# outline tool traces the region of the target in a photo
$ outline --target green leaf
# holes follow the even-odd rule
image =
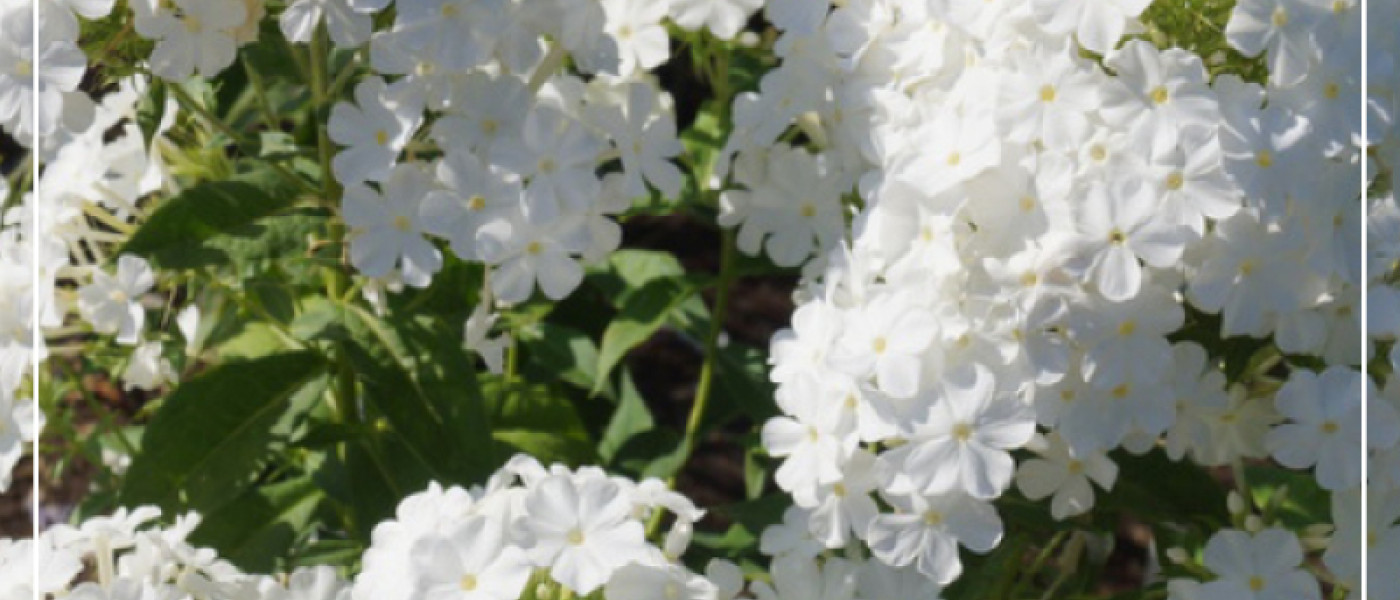
[[[144,432],[142,452],[134,458],[121,489],[120,502],[127,506],[157,504],[171,514],[186,508],[207,510],[228,501],[251,482],[265,456],[290,433],[293,419],[305,411],[323,388],[306,385],[324,373],[325,364],[320,354],[305,351],[272,355],[248,361],[226,363],[182,384],[170,393]]]
[[[497,378],[483,380],[483,395],[490,410],[491,434],[493,438],[513,451],[526,452],[545,462],[560,461],[577,465],[596,461],[595,446],[573,403],[555,388],[520,381],[504,382]]]
[[[386,418],[391,428],[401,437],[407,454],[413,456],[432,477],[444,483],[477,483],[496,467],[486,411],[475,373],[475,361],[464,351],[457,329],[393,318],[381,319],[356,304],[334,302],[315,296],[303,299],[304,310],[289,327],[293,334],[308,340],[334,341],[349,362],[366,398]]]
[[[606,463],[611,463],[625,443],[630,439],[655,428],[655,420],[644,400],[636,389],[630,373],[624,370],[623,376],[622,391],[618,406],[609,422],[598,447],[598,454]]]
[[[220,235],[248,232],[245,228],[259,219],[291,206],[295,194],[269,170],[260,169],[228,180],[200,183],[161,204],[145,223],[134,233],[114,256],[130,253],[144,257],[163,268],[191,268],[228,259],[226,254],[205,246],[204,242]]]
[[[672,277],[650,281],[628,298],[621,308],[618,315],[608,326],[603,335],[600,351],[594,393],[601,391],[608,376],[612,370],[630,350],[652,336],[666,321],[666,316],[694,293],[694,287]]]
[[[598,349],[592,340],[584,333],[573,328],[545,321],[537,323],[520,331],[517,340],[528,353],[529,359],[525,366],[525,374],[536,380],[557,379],[585,390],[592,390],[597,382]]]
[[[142,135],[144,148],[149,149],[162,121],[165,116],[168,92],[162,79],[158,78],[151,78],[149,85],[149,92],[141,97],[137,105],[136,121]]]
[[[299,537],[305,534],[309,523],[324,495],[318,486],[308,478],[298,478],[247,490],[231,502],[206,516],[190,538],[195,545],[217,549],[221,556],[247,572],[276,572],[282,565],[281,560]]]
[[[665,278],[679,278],[685,275],[685,270],[676,257],[671,253],[653,250],[619,249],[609,256],[605,267],[590,275],[590,281],[603,292],[605,297],[609,298],[614,307],[620,308],[631,295],[653,281]]]

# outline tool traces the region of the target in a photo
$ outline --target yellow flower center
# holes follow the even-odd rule
[[[15,70],[18,75],[25,78],[31,77],[33,73],[33,65],[31,61],[23,59],[20,59],[15,66]]]
[[[1167,176],[1166,182],[1166,186],[1169,190],[1174,191],[1180,190],[1184,184],[1184,176],[1179,172],[1173,172]]]
[[[1321,424],[1321,431],[1326,434],[1334,434],[1339,431],[1340,427],[1336,422],[1329,420]]]
[[[924,512],[923,519],[924,523],[928,526],[936,526],[941,525],[944,521],[944,517],[940,512],[932,510]]]
[[[961,161],[961,155],[957,152],[953,152],[947,156],[946,162],[948,166],[957,166]]]
[[[1262,577],[1256,575],[1251,577],[1249,580],[1249,587],[1251,591],[1258,592],[1264,590],[1266,583]]]
[[[129,301],[129,297],[125,291],[120,289],[115,289],[109,295],[109,299],[116,303],[125,303]]]
[[[837,482],[833,487],[833,494],[839,498],[844,498],[848,493],[848,489],[843,485],[845,484]]]
[[[375,134],[375,139],[377,144],[381,146],[385,146],[388,144],[390,137],[387,131],[380,129]]]
[[[1118,329],[1118,334],[1121,336],[1130,336],[1134,334],[1137,326],[1135,321],[1129,320],[1121,323]]]
[[[810,202],[804,202],[800,208],[800,215],[806,218],[811,218],[816,216],[817,210],[814,204]]]
[[[1110,390],[1112,397],[1118,400],[1126,399],[1131,393],[1131,386],[1127,384],[1122,384]]]
[[[1280,28],[1285,27],[1289,22],[1289,16],[1287,10],[1280,6],[1274,10],[1271,19],[1274,26]]]
[[[462,577],[459,583],[460,588],[464,591],[469,592],[476,590],[478,584],[478,580],[476,576],[472,574],[467,574]]]
[[[1242,261],[1239,267],[1239,272],[1241,276],[1249,277],[1257,268],[1257,264],[1253,259]]]
[[[198,17],[186,13],[183,17],[183,23],[188,32],[193,33],[199,33],[202,29],[202,23]]]
[[[566,538],[569,544],[576,546],[582,545],[585,541],[585,536],[583,532],[576,528],[569,531]]]
[[[470,210],[477,211],[483,210],[486,206],[486,202],[485,198],[479,195],[474,195],[468,200],[467,205]]]
[[[883,354],[887,348],[887,339],[884,337],[876,337],[872,343],[872,348],[876,354]]]
[[[543,247],[541,243],[537,241],[532,241],[527,245],[526,249],[526,253],[530,255],[538,255],[542,253]]]
[[[1019,202],[1019,207],[1022,212],[1029,213],[1034,209],[1037,203],[1035,198],[1028,195],[1021,198]]]
[[[1169,93],[1165,86],[1159,85],[1151,90],[1150,97],[1155,104],[1163,104],[1167,102],[1169,98]]]
[[[1262,168],[1270,168],[1274,161],[1271,151],[1263,150],[1258,153],[1256,157],[1256,164]]]
[[[543,158],[538,163],[538,172],[545,174],[551,174],[555,172],[558,167],[556,162],[551,158]]]
[[[1126,234],[1120,230],[1114,228],[1109,235],[1109,241],[1113,244],[1120,245],[1126,242]]]
[[[1090,148],[1089,154],[1091,159],[1097,162],[1103,162],[1107,157],[1107,151],[1101,144],[1096,144]]]
[[[1335,82],[1329,82],[1324,88],[1324,96],[1330,100],[1334,100],[1338,98],[1340,94],[1340,86]]]
[[[1039,97],[1042,102],[1053,102],[1056,98],[1057,94],[1056,89],[1052,86],[1047,84],[1041,87],[1039,91]]]
[[[960,441],[968,441],[973,433],[972,427],[966,423],[959,423],[954,427],[953,432],[954,436]]]
[[[1032,272],[1027,272],[1022,275],[1020,279],[1021,284],[1026,287],[1031,287],[1038,284],[1039,279],[1036,273]]]
[[[1071,460],[1067,465],[1067,471],[1072,475],[1078,475],[1082,473],[1084,469],[1083,463],[1078,460]]]
[[[395,217],[393,222],[395,229],[406,233],[412,231],[412,223],[408,216],[399,215]]]

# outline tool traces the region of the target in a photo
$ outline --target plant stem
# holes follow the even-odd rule
[[[684,437],[685,456],[689,457],[694,448],[699,429],[711,397],[720,336],[723,332],[729,297],[729,288],[734,276],[735,245],[733,231],[727,228],[721,232],[721,261],[719,279],[716,285],[715,307],[711,319],[711,326],[705,342],[705,356],[698,382],[693,407],[687,422]]]

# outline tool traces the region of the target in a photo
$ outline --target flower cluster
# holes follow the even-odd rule
[[[65,132],[85,129],[91,121],[93,110],[91,99],[78,88],[87,67],[87,58],[77,44],[80,31],[78,17],[98,18],[112,11],[114,0],[2,0],[0,4],[0,129],[10,133],[21,145],[54,147],[61,142]],[[32,42],[36,37],[39,43],[37,49]]]
[[[193,546],[186,540],[201,520],[194,514],[182,515],[170,526],[151,526],[162,514],[158,508],[146,506],[132,510],[120,509],[111,515],[91,518],[76,526],[61,525],[50,528],[38,538],[0,546],[0,574],[11,568],[24,575],[0,580],[0,598],[12,599],[64,597],[85,600],[103,600],[141,598],[235,598],[293,600],[345,600],[351,587],[332,567],[301,568],[284,577],[245,574],[210,549]],[[41,566],[37,581],[29,575],[33,560]]]
[[[335,177],[344,188],[343,207],[350,234],[350,262],[364,275],[397,286],[426,287],[445,262],[433,239],[443,240],[458,258],[490,266],[484,297],[506,305],[527,301],[537,288],[549,299],[560,300],[581,284],[584,263],[600,260],[620,244],[621,230],[611,218],[653,189],[669,199],[680,195],[683,174],[671,160],[681,153],[671,98],[646,72],[670,58],[669,37],[661,22],[670,16],[681,26],[732,38],[759,5],[749,1],[654,2],[637,0],[514,2],[447,0],[400,0],[389,28],[370,33],[369,18],[389,2],[359,0],[297,1],[282,15],[282,28],[292,41],[311,41],[316,19],[326,19],[332,41],[343,46],[368,45],[372,75],[356,84],[353,101],[336,104],[327,125],[331,141],[342,147],[332,163]],[[495,347],[483,338],[488,364],[500,363]],[[560,68],[570,61],[579,74]]]
[[[170,127],[177,111],[172,107],[148,149],[134,117],[146,84],[139,78],[131,78],[92,106],[84,129],[66,132],[66,142],[37,152],[44,165],[38,184],[43,191],[42,203],[29,194],[5,215],[3,240],[4,274],[0,282],[5,327],[2,334],[5,359],[0,379],[8,400],[36,360],[41,362],[47,354],[42,341],[31,338],[35,327],[47,333],[60,331],[74,312],[98,334],[112,336],[118,344],[135,347],[122,376],[128,387],[154,389],[174,375],[161,353],[162,342],[147,340],[146,297],[155,284],[155,273],[145,259],[121,255],[110,272],[104,265],[108,259],[103,248],[122,241],[132,230],[131,221],[148,216],[140,206],[142,199],[168,186],[167,167],[160,153],[170,143],[161,139],[161,133]],[[178,321],[188,340],[192,335],[198,309],[191,309]],[[4,456],[18,456],[18,449],[4,433],[15,429],[0,428],[0,447],[6,448]],[[30,417],[24,415],[22,437],[30,439]],[[38,288],[32,287],[32,270],[39,271]],[[33,231],[33,243],[25,236]],[[32,410],[26,401],[23,411]]]
[[[10,488],[14,467],[26,450],[25,445],[35,438],[34,424],[36,408],[28,386],[30,371],[35,362],[43,359],[44,349],[34,345],[34,302],[32,271],[36,259],[30,239],[22,225],[24,211],[31,199],[26,195],[26,203],[3,214],[0,220],[0,493]],[[8,196],[7,184],[0,178],[0,200]]]
[[[1369,26],[1369,86],[1367,90],[1368,150],[1364,167],[1370,187],[1367,205],[1368,244],[1364,258],[1369,276],[1366,287],[1368,300],[1367,345],[1370,377],[1355,384],[1368,386],[1367,421],[1368,440],[1367,517],[1364,529],[1360,514],[1337,513],[1337,537],[1348,541],[1352,547],[1341,546],[1328,557],[1328,565],[1349,570],[1355,578],[1364,567],[1371,574],[1367,597],[1383,600],[1400,600],[1400,591],[1383,575],[1400,568],[1400,443],[1400,359],[1400,266],[1400,207],[1395,196],[1395,174],[1400,172],[1400,87],[1400,66],[1395,62],[1400,53],[1400,34],[1383,25],[1385,19],[1400,18],[1400,7],[1392,5],[1372,5]],[[1369,550],[1364,565],[1357,547],[1364,542]],[[1351,502],[1359,502],[1360,492],[1353,492]]]
[[[860,0],[845,3],[809,27],[789,27],[775,45],[783,63],[734,105],[736,129],[726,148],[739,189],[725,192],[721,223],[738,228],[739,249],[806,268],[792,328],[774,337],[771,361],[782,415],[763,427],[764,446],[783,461],[776,482],[793,496],[814,540],[827,549],[858,539],[889,566],[913,566],[937,583],[948,584],[962,572],[958,546],[983,554],[999,544],[1002,526],[991,502],[1014,485],[1030,499],[1050,498],[1051,514],[1061,519],[1092,509],[1096,487],[1110,489],[1118,474],[1109,451],[1143,453],[1162,446],[1171,458],[1217,467],[1270,457],[1288,468],[1313,469],[1319,486],[1338,494],[1337,512],[1352,511],[1360,474],[1360,189],[1360,11],[1355,2],[1240,1],[1224,33],[1230,47],[1267,65],[1267,82],[1211,72],[1194,53],[1119,35],[1134,28],[1146,2],[1050,2],[960,3]],[[1260,339],[1259,368],[1228,379],[1220,357],[1194,341],[1238,336]],[[793,125],[811,142],[805,149],[780,141]],[[1332,568],[1353,587],[1357,567],[1340,559]],[[1039,455],[1017,466],[1010,452],[1023,447]],[[842,206],[856,204],[848,231]]]
[[[546,467],[531,457],[520,455],[511,460],[482,487],[470,490],[436,485],[403,500],[395,517],[376,526],[353,590],[353,599],[411,600],[452,598],[491,600],[511,600],[521,597],[528,585],[553,589],[564,588],[582,597],[602,589],[609,600],[642,600],[661,597],[691,600],[713,600],[716,590],[707,579],[689,571],[679,560],[689,543],[693,524],[704,514],[683,496],[669,490],[661,480],[649,479],[639,482],[609,475],[592,466],[574,470],[558,465]],[[646,525],[660,510],[674,515],[674,523],[660,548],[646,539]]]

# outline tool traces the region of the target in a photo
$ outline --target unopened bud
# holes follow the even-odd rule
[[[679,520],[675,524],[670,531],[667,536],[664,543],[664,552],[668,558],[675,560],[684,554],[693,536],[693,525],[687,521]]]
[[[1263,530],[1265,526],[1263,519],[1257,515],[1250,515],[1244,519],[1244,529],[1251,533],[1257,533]]]
[[[1242,495],[1235,490],[1231,490],[1227,496],[1227,505],[1229,512],[1232,516],[1238,516],[1247,512],[1248,508],[1245,500]]]

